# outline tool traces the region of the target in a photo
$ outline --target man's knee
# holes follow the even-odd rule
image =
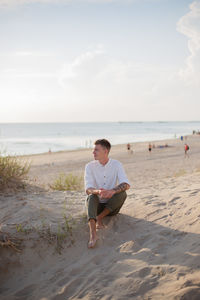
[[[124,201],[125,201],[127,197],[127,195],[126,191],[123,191],[118,194]]]
[[[109,199],[106,205],[106,206],[110,211],[110,215],[118,213],[125,201],[127,197],[127,195],[125,191],[119,193],[114,195],[113,197]]]
[[[114,198],[116,202],[120,203],[121,201],[123,203],[126,199],[127,198],[127,194],[126,191],[123,191],[119,193],[113,195],[113,199]]]
[[[96,202],[97,200],[99,203],[99,199],[98,196],[94,194],[90,194],[89,196],[88,194],[87,201],[88,203],[94,201]]]

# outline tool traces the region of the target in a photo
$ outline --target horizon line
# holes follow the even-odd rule
[[[111,123],[160,123],[185,122],[191,123],[194,122],[200,122],[200,120],[168,120],[160,121],[162,120],[152,121],[141,121],[143,120],[138,121],[134,121],[128,120],[130,121],[124,121],[121,120],[117,121],[45,121],[34,121],[28,122],[24,121],[20,122],[16,121],[6,122],[0,122],[0,124],[57,124],[74,123]]]

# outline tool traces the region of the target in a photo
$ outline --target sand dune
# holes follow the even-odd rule
[[[106,228],[98,231],[99,239],[95,248],[91,250],[87,248],[88,232],[85,215],[85,191],[75,192],[56,192],[49,189],[48,184],[61,172],[70,172],[83,173],[85,163],[92,159],[91,150],[65,152],[32,156],[32,166],[30,173],[29,186],[26,191],[15,194],[0,194],[1,214],[1,230],[24,239],[21,253],[17,253],[12,249],[4,249],[0,248],[1,254],[0,292],[2,300],[32,300],[101,299],[105,300],[114,299],[193,299],[200,300],[200,187],[199,183],[200,169],[200,136],[190,136],[187,140],[190,146],[190,158],[184,158],[183,142],[176,140],[166,141],[172,147],[164,148],[155,148],[150,155],[147,150],[147,143],[139,143],[134,145],[134,151],[133,156],[127,153],[124,145],[115,146],[112,151],[111,156],[120,160],[124,165],[133,187],[128,192],[128,197],[119,215],[105,218]],[[59,226],[64,226],[66,218],[72,227],[65,238],[60,254],[55,247],[56,241],[49,242],[48,230],[58,235]],[[23,232],[29,228],[30,232]]]

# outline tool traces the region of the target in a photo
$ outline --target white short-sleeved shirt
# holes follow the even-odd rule
[[[118,160],[112,159],[110,158],[106,165],[103,165],[97,160],[92,161],[87,164],[85,168],[85,189],[91,188],[100,189],[100,188],[107,189],[113,189],[118,184],[124,183],[124,182],[130,185],[130,184],[124,170],[122,165]],[[100,198],[100,202],[105,203],[109,199],[104,199]]]

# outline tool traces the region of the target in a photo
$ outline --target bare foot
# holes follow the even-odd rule
[[[97,229],[101,229],[105,228],[104,224],[102,223],[102,219],[101,219],[97,217],[96,227]]]
[[[98,224],[97,222],[96,227],[96,229],[104,229],[105,227],[105,225],[103,224]]]
[[[88,248],[94,248],[98,239],[97,235],[96,237],[91,237],[88,243]]]

